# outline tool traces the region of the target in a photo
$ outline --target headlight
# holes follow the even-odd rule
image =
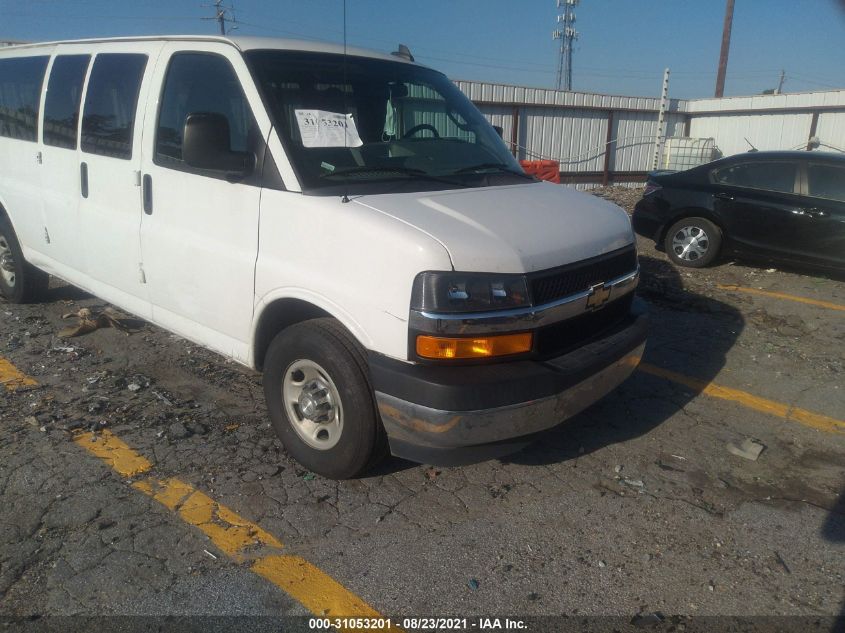
[[[429,312],[451,313],[474,312],[525,307],[530,305],[527,280],[523,275],[509,274],[469,273],[451,272],[425,272],[419,274],[414,281],[411,308]]]

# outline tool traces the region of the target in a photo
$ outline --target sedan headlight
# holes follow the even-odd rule
[[[428,312],[451,313],[474,312],[525,307],[530,305],[527,280],[524,275],[508,274],[442,272],[425,272],[419,274],[414,280],[411,308]]]

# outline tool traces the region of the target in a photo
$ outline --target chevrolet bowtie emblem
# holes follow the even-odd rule
[[[587,300],[587,309],[595,310],[605,305],[610,297],[611,292],[611,288],[602,283],[598,283],[590,288]]]

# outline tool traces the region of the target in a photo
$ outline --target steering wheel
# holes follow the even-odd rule
[[[410,137],[423,130],[427,130],[431,132],[435,138],[440,138],[439,133],[435,127],[429,124],[425,123],[421,123],[411,128],[405,132],[404,137]]]

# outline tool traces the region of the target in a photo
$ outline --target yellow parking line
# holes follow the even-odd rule
[[[347,590],[335,580],[307,561],[297,556],[289,555],[268,555],[258,559],[252,566],[251,570],[281,588],[314,614],[327,617],[347,615],[378,619],[384,617],[360,598]],[[397,626],[381,630],[402,631]]]
[[[845,311],[845,305],[838,304],[819,300],[802,297],[784,293],[763,290],[735,285],[727,285],[717,284],[718,289],[741,292],[774,298],[782,299],[838,311]]]
[[[274,536],[192,486],[175,478],[161,480],[150,477],[133,482],[132,487],[149,496],[177,514],[182,520],[206,534],[218,549],[236,562],[249,564],[250,570],[277,586],[317,616],[328,618],[384,618],[381,614],[330,576],[309,562],[297,556],[282,554],[284,545]],[[110,432],[104,431],[98,434],[84,433],[74,438],[75,442],[99,458],[124,477],[134,477],[151,469],[152,464]],[[385,630],[402,631],[395,626]],[[339,631],[355,630],[340,627]]]
[[[127,445],[108,430],[104,430],[100,434],[85,433],[75,436],[74,441],[104,461],[114,470],[124,477],[132,477],[150,470],[153,466],[148,460],[134,451]]]
[[[19,371],[17,368],[4,358],[0,357],[0,382],[8,391],[14,391],[22,387],[37,386],[38,382],[34,379]]]
[[[712,397],[735,402],[745,407],[788,420],[797,422],[808,427],[827,432],[836,433],[845,433],[845,421],[840,420],[804,409],[753,395],[744,391],[697,379],[666,369],[646,363],[639,364],[640,371],[666,379]]]

